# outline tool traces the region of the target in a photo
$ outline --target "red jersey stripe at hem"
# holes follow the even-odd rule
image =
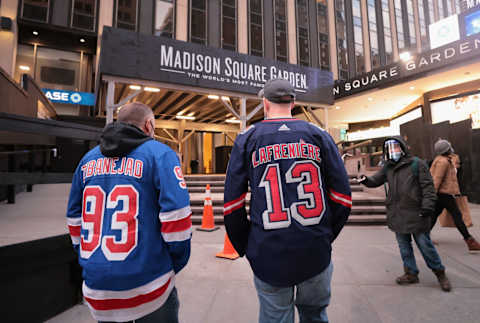
[[[93,309],[98,310],[110,310],[130,308],[138,306],[152,301],[161,296],[166,290],[170,283],[171,277],[166,283],[157,289],[151,292],[146,294],[142,294],[131,298],[123,299],[110,299],[98,300],[86,297],[84,297]]]
[[[162,222],[161,227],[161,232],[164,233],[170,233],[184,231],[190,228],[192,224],[191,221],[191,213],[188,217],[175,221]]]

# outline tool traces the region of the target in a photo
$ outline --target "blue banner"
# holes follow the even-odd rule
[[[44,88],[42,90],[47,98],[52,102],[80,105],[89,106],[95,106],[95,97],[94,93],[59,90]]]

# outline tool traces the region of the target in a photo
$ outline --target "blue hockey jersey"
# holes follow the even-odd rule
[[[137,319],[154,311],[164,304],[174,286],[175,274],[185,266],[190,254],[191,224],[191,213],[188,193],[177,156],[170,148],[156,141],[143,138],[140,129],[125,125],[113,125],[110,129],[133,133],[141,138],[139,145],[134,147],[122,156],[108,157],[102,154],[99,145],[87,153],[80,162],[74,174],[67,211],[67,221],[72,241],[79,254],[79,262],[83,269],[83,295],[95,319],[102,321],[128,321]],[[132,138],[126,138],[128,144],[132,144]]]
[[[238,135],[234,144],[227,170],[224,200],[224,219],[228,235],[234,247],[240,255],[246,255],[256,276],[269,284],[282,287],[295,285],[320,273],[329,265],[331,258],[331,244],[347,221],[351,207],[351,192],[347,175],[339,153],[330,135],[319,127],[301,120],[289,118],[285,119],[268,119],[251,126]],[[245,207],[248,184],[251,191],[249,218]]]

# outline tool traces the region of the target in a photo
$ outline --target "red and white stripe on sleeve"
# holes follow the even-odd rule
[[[80,244],[81,226],[81,217],[72,218],[68,217],[67,218],[67,223],[70,235],[73,245],[78,245]]]
[[[330,189],[329,192],[329,196],[331,200],[344,206],[350,208],[352,207],[352,200],[351,195],[347,195],[337,192],[332,189]]]
[[[186,206],[186,207],[179,209],[166,212],[159,212],[159,218],[162,224],[161,227],[161,232],[163,239],[167,242],[184,241],[190,239],[191,235],[191,229],[192,225],[191,220],[191,214],[192,214],[190,206]]]
[[[239,197],[235,199],[224,204],[224,216],[229,214],[245,206],[246,193],[247,194],[246,192]]]

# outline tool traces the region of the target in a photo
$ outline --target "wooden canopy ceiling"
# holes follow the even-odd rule
[[[128,102],[141,102],[151,107],[154,113],[158,119],[167,120],[175,120],[177,114],[185,116],[195,116],[194,122],[213,123],[224,123],[226,119],[229,119],[234,117],[230,111],[224,107],[220,99],[210,99],[207,95],[193,92],[187,92],[163,89],[158,92],[153,92],[143,91]],[[115,83],[115,102],[119,102],[136,91],[130,88],[129,84]],[[259,104],[261,103],[261,99],[247,99],[247,115]],[[238,112],[240,104],[239,98],[229,97],[231,106]],[[249,123],[258,121],[263,119],[263,109],[260,109],[249,121]]]

